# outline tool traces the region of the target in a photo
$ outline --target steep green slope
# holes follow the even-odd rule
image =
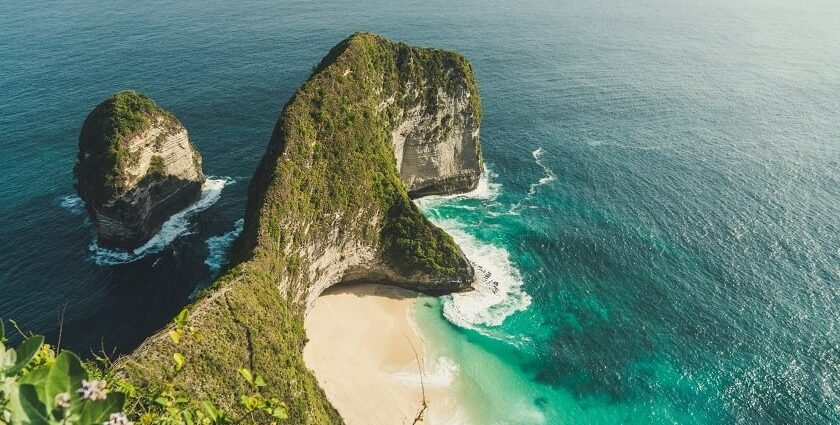
[[[415,48],[359,32],[337,45],[286,105],[274,131],[267,150],[250,185],[244,232],[234,248],[234,268],[228,271],[191,306],[189,325],[199,336],[173,344],[164,331],[150,338],[132,355],[120,361],[116,367],[131,380],[155,388],[169,382],[197,397],[205,397],[236,412],[235,395],[246,388],[236,369],[245,367],[266,378],[265,395],[287,401],[293,423],[337,423],[342,422],[302,361],[302,349],[306,339],[302,323],[306,309],[325,288],[341,282],[368,280],[394,284],[431,293],[444,293],[469,289],[474,271],[450,236],[427,221],[410,201],[396,164],[391,135],[406,110],[417,107],[433,113],[441,100],[457,95],[466,100],[460,120],[480,121],[480,103],[469,63],[460,55],[446,51]],[[178,372],[169,366],[174,352],[184,353],[187,364]],[[474,143],[478,136],[468,135]]]

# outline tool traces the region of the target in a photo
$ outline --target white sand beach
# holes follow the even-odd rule
[[[449,388],[455,368],[436,359],[426,359],[426,346],[413,321],[413,310],[418,294],[407,290],[379,285],[365,284],[340,286],[329,289],[318,299],[306,318],[305,325],[309,340],[304,351],[304,359],[331,401],[348,425],[376,425],[413,424],[421,409],[423,398],[418,371],[418,358],[424,369],[425,396],[428,407],[419,423],[441,422],[441,418],[452,418],[455,413],[455,402]]]

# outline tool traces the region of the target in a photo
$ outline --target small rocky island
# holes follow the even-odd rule
[[[134,91],[123,91],[112,96],[101,103],[89,114],[83,124],[79,139],[78,161],[74,169],[77,190],[97,231],[100,245],[131,250],[142,245],[158,232],[163,224],[170,216],[195,202],[200,196],[204,177],[200,155],[189,142],[187,130],[174,115],[162,109],[146,96]]]

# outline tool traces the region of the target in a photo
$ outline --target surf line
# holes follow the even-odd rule
[[[90,244],[89,249],[92,253],[91,258],[95,263],[101,266],[106,266],[130,263],[141,259],[151,254],[159,253],[179,237],[189,233],[190,219],[196,214],[207,209],[218,201],[225,186],[235,183],[235,180],[227,177],[210,177],[203,183],[201,197],[195,203],[170,217],[162,226],[160,231],[142,246],[130,251],[103,248],[98,245],[96,239]]]

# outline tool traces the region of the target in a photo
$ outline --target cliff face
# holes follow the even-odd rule
[[[131,249],[140,246],[153,236],[170,216],[198,199],[204,179],[201,167],[201,157],[189,142],[187,131],[175,117],[160,108],[144,95],[131,91],[125,91],[116,94],[96,107],[86,118],[80,134],[78,162],[74,169],[77,191],[83,200],[103,245]]]
[[[399,44],[397,48],[397,64],[398,68],[417,67],[429,67],[429,61],[441,61],[438,69],[432,68],[430,72],[441,74],[437,77],[449,80],[445,84],[420,78],[417,83],[406,81],[401,93],[395,93],[378,105],[379,111],[389,108],[395,122],[391,132],[392,144],[401,178],[409,194],[413,198],[431,195],[442,195],[470,191],[476,187],[483,169],[479,142],[480,104],[477,100],[478,94],[470,68],[460,57],[448,52],[420,50]]]
[[[265,377],[268,391],[290,404],[290,416],[298,423],[341,422],[303,362],[301,354],[305,339],[302,317],[320,292],[337,283],[369,280],[436,294],[468,290],[473,280],[473,269],[451,237],[428,221],[410,200],[408,188],[416,195],[465,191],[474,187],[482,168],[477,130],[481,119],[479,98],[469,63],[458,53],[411,47],[359,32],[336,46],[285,106],[265,154],[249,186],[244,230],[232,252],[232,267],[191,308],[190,324],[204,336],[201,342],[181,342],[177,350],[193,360],[175,377],[165,366],[175,349],[163,332],[149,339],[129,358],[120,363],[120,369],[129,376],[151,386],[172,378],[181,386],[235,410],[235,401],[227,398],[245,385],[237,376],[237,368],[246,367]]]

